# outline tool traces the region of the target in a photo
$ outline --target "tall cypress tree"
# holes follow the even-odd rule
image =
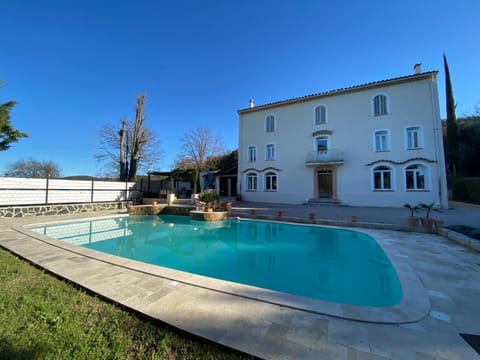
[[[449,69],[447,61],[445,54],[443,56],[444,63],[445,77],[446,99],[447,130],[446,143],[446,151],[447,167],[448,171],[454,175],[456,175],[457,170],[458,156],[458,145],[459,145],[457,124],[455,110],[455,105]]]

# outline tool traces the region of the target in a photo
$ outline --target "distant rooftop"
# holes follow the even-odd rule
[[[383,87],[388,85],[392,85],[407,82],[422,80],[434,77],[438,74],[438,71],[431,71],[410,75],[372,82],[334,90],[331,90],[314,94],[298,97],[260,105],[238,110],[238,114],[253,112],[273,107],[281,106],[294,103],[311,100],[317,98],[335,95],[338,95],[351,92],[363,90],[370,88]]]

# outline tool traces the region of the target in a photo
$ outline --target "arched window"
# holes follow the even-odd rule
[[[248,173],[246,177],[247,187],[246,191],[257,191],[257,174],[252,172],[250,173]]]
[[[378,94],[373,97],[372,104],[373,114],[374,116],[378,116],[387,115],[389,111],[388,97],[384,94]]]
[[[317,125],[326,124],[327,120],[327,109],[325,105],[319,105],[314,108],[314,125]]]
[[[265,191],[277,191],[277,175],[273,172],[267,172],[265,175],[265,182],[264,180],[265,187]]]
[[[266,118],[266,128],[265,126],[266,132],[274,132],[276,127],[275,120],[275,116],[273,115],[268,115]]]
[[[373,190],[394,190],[393,183],[393,172],[391,168],[387,166],[378,166],[373,169]]]
[[[413,164],[406,167],[405,172],[405,182],[407,190],[428,190],[428,170],[425,166],[418,164]]]

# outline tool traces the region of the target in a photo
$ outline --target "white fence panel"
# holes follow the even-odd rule
[[[131,182],[94,181],[88,180],[38,179],[20,178],[2,177],[0,180],[0,206],[17,205],[42,205],[47,204],[80,203],[118,201],[130,199],[136,196],[135,183]]]

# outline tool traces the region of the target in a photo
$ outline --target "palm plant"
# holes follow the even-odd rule
[[[441,212],[441,210],[439,209],[434,208],[435,203],[433,202],[429,204],[421,203],[418,205],[427,212],[425,218],[429,218],[430,212],[433,211]]]
[[[420,204],[413,206],[411,204],[407,203],[403,205],[405,208],[409,209],[410,213],[410,217],[414,217],[414,213],[418,212],[418,210],[420,206]]]
[[[211,206],[214,201],[219,199],[219,197],[217,193],[213,190],[205,190],[199,194],[199,201],[205,203],[207,208],[211,208],[213,206]]]

